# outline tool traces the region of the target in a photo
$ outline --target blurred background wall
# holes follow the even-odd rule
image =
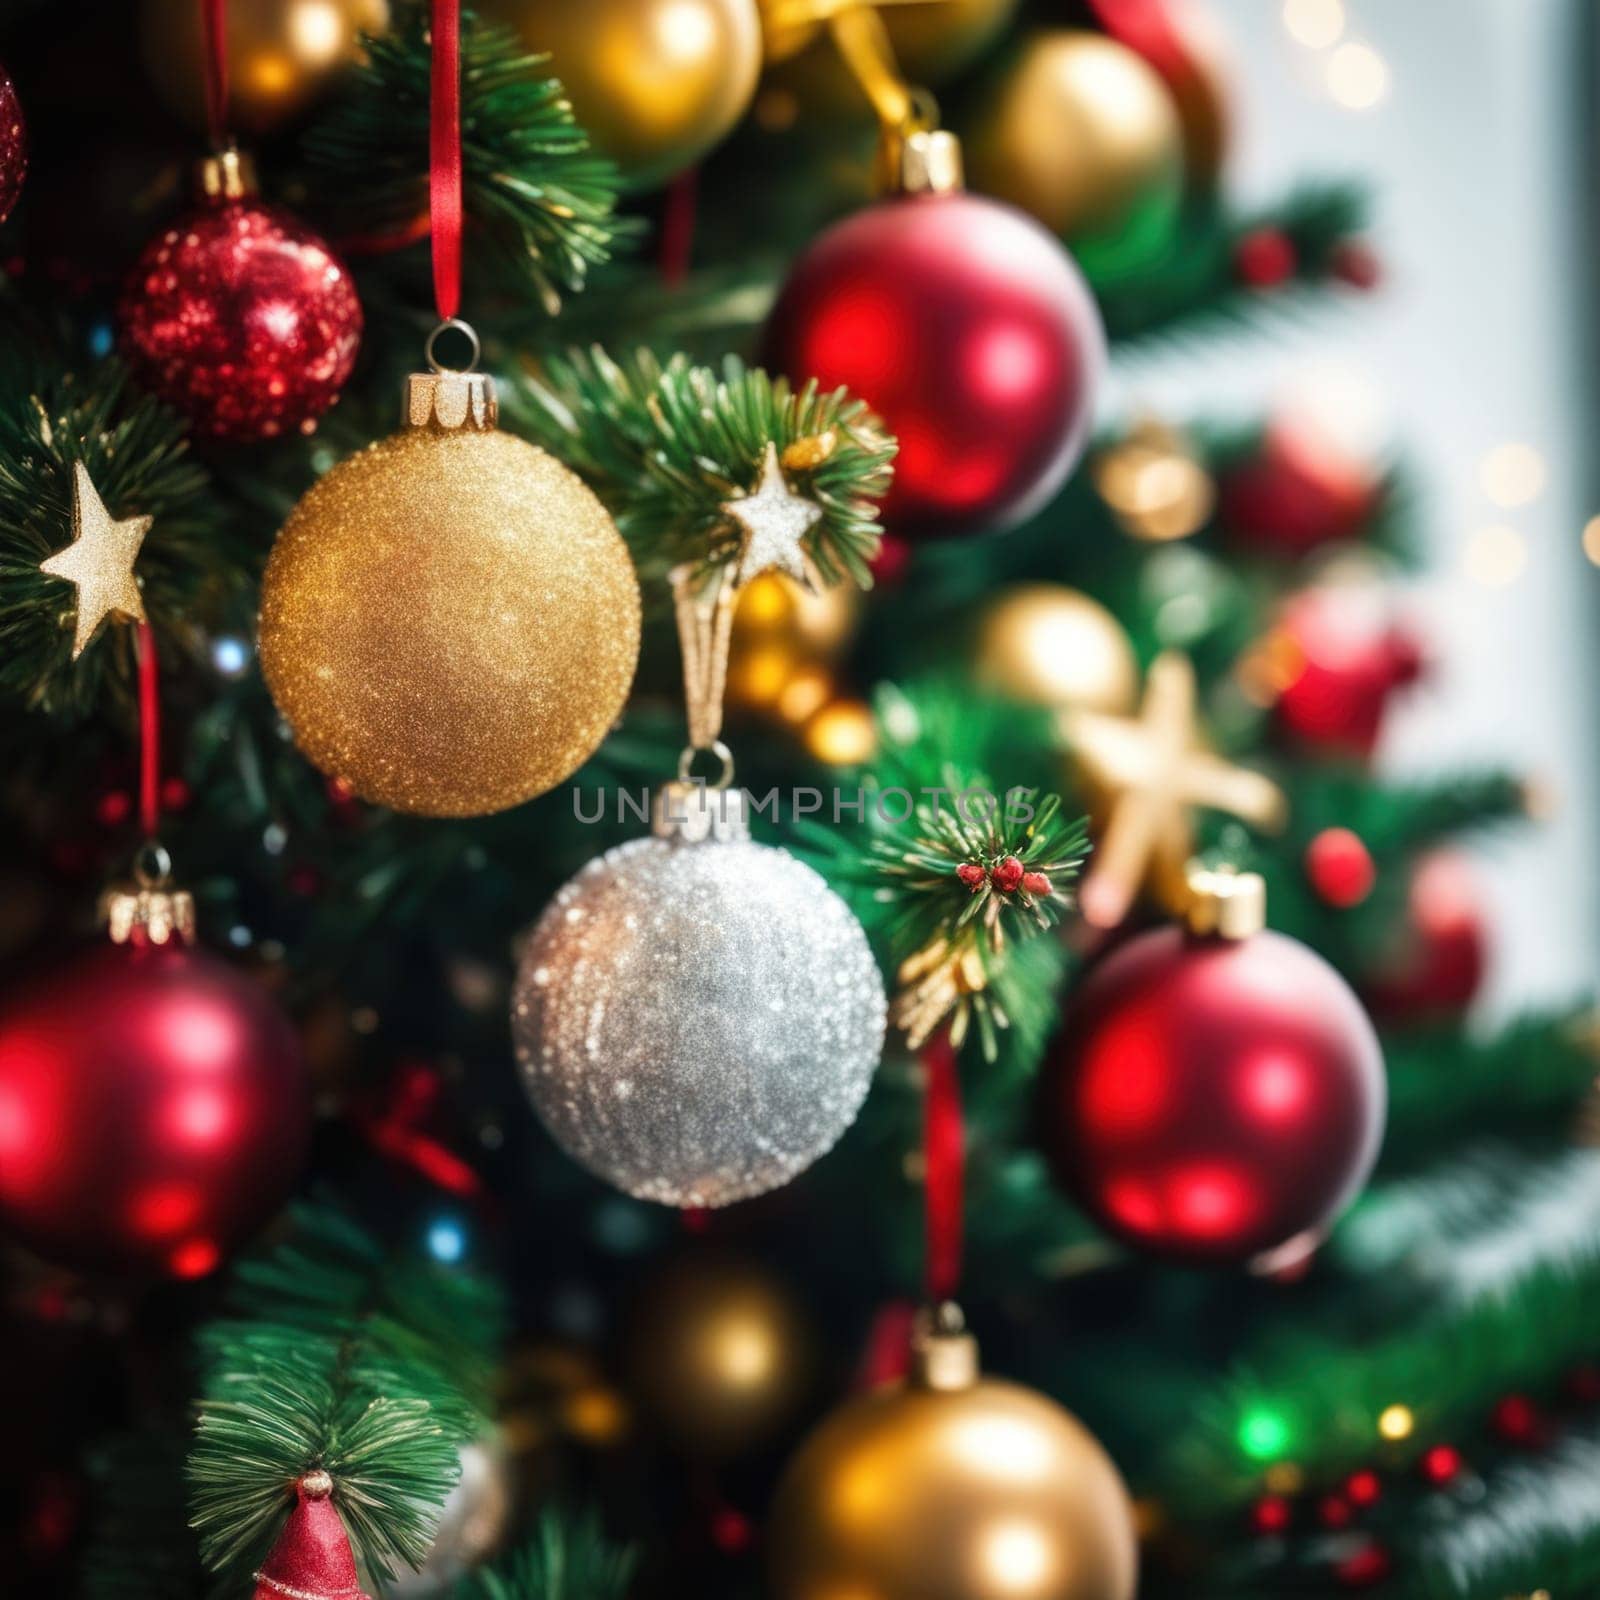
[[[1480,866],[1494,911],[1497,947],[1485,1004],[1496,1014],[1545,997],[1570,997],[1600,973],[1600,896],[1596,892],[1597,739],[1596,638],[1600,625],[1600,522],[1583,538],[1600,500],[1592,459],[1594,241],[1591,236],[1593,9],[1588,0],[1212,0],[1228,32],[1240,109],[1234,172],[1244,200],[1312,174],[1369,176],[1376,190],[1375,240],[1386,271],[1382,292],[1349,308],[1285,314],[1273,340],[1241,336],[1235,362],[1169,348],[1128,367],[1120,402],[1176,414],[1231,406],[1246,415],[1275,399],[1318,405],[1359,449],[1397,448],[1414,478],[1429,569],[1404,597],[1437,658],[1427,682],[1404,697],[1387,725],[1380,759],[1390,772],[1424,772],[1463,758],[1515,766],[1539,781],[1554,809],[1548,825],[1484,847]]]

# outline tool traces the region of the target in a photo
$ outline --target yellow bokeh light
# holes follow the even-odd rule
[[[1326,49],[1337,43],[1344,31],[1346,19],[1342,0],[1285,0],[1282,12],[1284,27],[1295,42],[1309,49]]]
[[[712,1330],[711,1364],[716,1374],[737,1387],[751,1387],[763,1383],[775,1367],[778,1352],[769,1329],[764,1323],[753,1319],[732,1321]]]
[[[1386,1440],[1399,1441],[1408,1438],[1413,1432],[1415,1425],[1414,1416],[1410,1408],[1400,1404],[1394,1404],[1387,1407],[1379,1416],[1377,1425],[1379,1434]]]
[[[1494,447],[1484,457],[1480,467],[1480,482],[1486,496],[1496,505],[1507,508],[1525,505],[1536,499],[1545,485],[1546,469],[1543,457],[1532,446],[1519,442],[1507,442]]]
[[[832,693],[832,681],[828,672],[820,666],[804,666],[795,671],[783,687],[776,700],[777,710],[784,719],[795,724],[805,723],[826,704]]]
[[[1465,564],[1467,575],[1474,582],[1485,587],[1496,588],[1507,586],[1519,578],[1527,566],[1527,546],[1522,534],[1514,528],[1502,525],[1493,525],[1479,530],[1471,536],[1466,547]]]
[[[1585,525],[1582,535],[1582,549],[1588,560],[1593,564],[1600,565],[1600,515],[1590,519]]]
[[[1386,95],[1389,85],[1389,69],[1382,56],[1371,46],[1351,41],[1338,47],[1328,61],[1326,80],[1329,93],[1336,103],[1349,110],[1365,110],[1376,106]]]
[[[875,722],[870,708],[860,701],[838,701],[821,709],[806,727],[805,742],[812,755],[826,764],[841,766],[857,765],[869,760],[876,753],[877,743]]]
[[[346,29],[338,7],[329,0],[303,0],[292,8],[287,19],[288,31],[295,50],[304,61],[314,66],[324,66],[337,60],[346,44]]]

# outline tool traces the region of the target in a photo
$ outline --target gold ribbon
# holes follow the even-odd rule
[[[690,750],[709,749],[720,736],[734,613],[743,585],[729,566],[720,567],[709,576],[695,563],[683,563],[669,573],[683,663]]]

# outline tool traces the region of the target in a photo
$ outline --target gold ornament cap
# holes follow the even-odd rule
[[[131,881],[110,886],[103,897],[101,908],[110,938],[115,944],[142,943],[163,946],[174,941],[191,946],[196,940],[194,902],[191,893],[173,886],[170,857],[162,846],[153,842],[142,848],[135,859]]]
[[[742,842],[750,839],[749,796],[745,790],[683,779],[664,784],[653,799],[652,830],[655,837],[686,843],[721,842]]]
[[[973,1387],[979,1378],[979,1353],[976,1338],[966,1330],[963,1313],[953,1302],[943,1302],[939,1306],[919,1310],[913,1331],[909,1382],[912,1387],[943,1392],[959,1391]]]
[[[483,373],[446,371],[411,374],[406,378],[404,394],[404,424],[410,428],[433,428],[446,431],[466,430],[480,432],[494,431],[498,421],[497,397],[492,377]]]
[[[1260,874],[1240,871],[1232,867],[1208,868],[1192,862],[1187,872],[1188,900],[1184,915],[1189,929],[1195,935],[1235,940],[1246,939],[1264,929],[1266,917],[1266,893],[1264,880]]]
[[[439,323],[430,333],[424,348],[430,371],[409,375],[404,386],[403,421],[406,428],[484,432],[496,430],[498,421],[497,395],[492,378],[475,370],[481,351],[480,339],[470,324],[454,316]],[[437,347],[442,335],[456,332],[466,340],[470,353],[465,368],[448,367],[438,358]]]
[[[920,129],[906,135],[900,143],[898,181],[900,191],[907,194],[959,192],[964,186],[964,165],[961,145],[955,133],[942,129]]]
[[[256,196],[259,188],[254,161],[250,156],[231,146],[205,157],[197,166],[197,186],[205,199],[215,201],[237,200]]]

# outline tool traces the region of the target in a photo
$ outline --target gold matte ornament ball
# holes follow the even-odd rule
[[[389,0],[230,0],[226,8],[229,125],[232,132],[253,136],[274,133],[308,109],[341,71],[359,59],[361,34],[378,35],[389,26]],[[204,48],[200,6],[193,0],[143,0],[140,22],[141,48],[146,70],[164,106],[191,126],[204,131],[206,125]]]
[[[641,189],[660,183],[696,161],[729,134],[751,104],[761,64],[761,29],[755,0],[483,0],[483,14],[513,26],[529,49],[551,54],[551,68],[566,90],[576,118],[601,153],[617,161],[630,185]]]
[[[1131,50],[1098,33],[1062,29],[1034,32],[980,101],[965,143],[968,181],[973,189],[1015,204],[1073,245],[1085,272],[1109,271],[1156,256],[1172,239],[1181,197],[1183,154],[1180,121],[1170,92],[1152,68]]]
[[[1062,710],[1083,710],[1115,714],[1129,712],[1136,700],[1140,677],[1132,648],[1118,620],[1100,603],[1066,586],[1040,583],[1019,586],[1002,592],[981,616],[976,646],[975,675],[983,687],[1017,701]]]
[[[1066,1411],[1035,1391],[1010,1383],[922,1367],[905,1385],[880,1389],[850,1401],[821,1425],[791,1462],[777,1492],[768,1529],[773,1600],[1110,1600],[1133,1600],[1137,1563],[1132,1507],[1117,1471],[1094,1437]]]
[[[815,1335],[796,1297],[781,1280],[755,1261],[718,1252],[691,1254],[668,1263],[642,1290],[630,1320],[627,1347],[628,1384],[643,1411],[685,1456],[724,1460],[769,1442],[777,1430],[792,1419],[815,1374]]]
[[[259,655],[269,689],[304,754],[367,801],[428,817],[481,815],[514,806],[556,786],[594,751],[621,710],[631,683],[639,646],[640,598],[633,563],[609,515],[580,479],[547,453],[493,427],[492,391],[488,403],[450,427],[431,414],[335,467],[307,492],[280,533],[263,578]],[[422,386],[470,380],[412,379],[412,395]]]

